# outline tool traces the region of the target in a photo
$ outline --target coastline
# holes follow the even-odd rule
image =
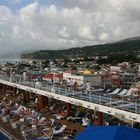
[[[12,63],[13,64],[16,62],[20,61],[20,59],[4,59],[0,58],[0,64]]]

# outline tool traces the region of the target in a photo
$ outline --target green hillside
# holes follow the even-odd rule
[[[125,40],[127,41],[122,41],[114,43],[98,45],[89,46],[73,48],[69,49],[61,50],[43,50],[37,51],[30,53],[26,53],[21,55],[21,58],[28,59],[54,59],[58,58],[73,57],[84,57],[88,56],[103,55],[113,54],[130,53],[139,53],[140,51],[140,40]]]

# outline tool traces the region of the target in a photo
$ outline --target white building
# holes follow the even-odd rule
[[[63,80],[69,81],[68,80],[70,77],[73,83],[76,81],[77,81],[78,85],[82,85],[84,80],[84,77],[79,75],[73,75],[70,73],[63,73]]]
[[[140,64],[139,66],[139,73],[140,71]]]
[[[93,86],[101,86],[101,76],[99,75],[73,75],[69,73],[63,73],[63,80],[66,80],[67,81],[70,77],[73,83],[76,81],[77,81],[78,85],[85,85],[86,82],[89,81],[92,87]]]
[[[121,72],[122,71],[120,66],[110,66],[110,71],[113,72]]]

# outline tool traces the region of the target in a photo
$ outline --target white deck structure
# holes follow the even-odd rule
[[[102,94],[97,94],[91,93],[93,94],[88,94],[81,92],[70,90],[63,88],[53,86],[49,86],[46,84],[42,83],[42,87],[38,89],[39,88],[35,88],[35,82],[31,81],[22,81],[14,77],[13,79],[7,77],[1,76],[0,77],[0,83],[3,84],[7,85],[30,92],[45,96],[49,98],[57,99],[58,100],[73,104],[77,106],[81,106],[86,108],[98,111],[105,113],[124,119],[134,122],[140,122],[140,101],[127,101],[124,99],[119,99],[112,97],[112,95],[105,96]]]

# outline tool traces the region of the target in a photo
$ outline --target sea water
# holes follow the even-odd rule
[[[0,64],[12,63],[13,64],[20,60],[21,59],[0,59]]]

